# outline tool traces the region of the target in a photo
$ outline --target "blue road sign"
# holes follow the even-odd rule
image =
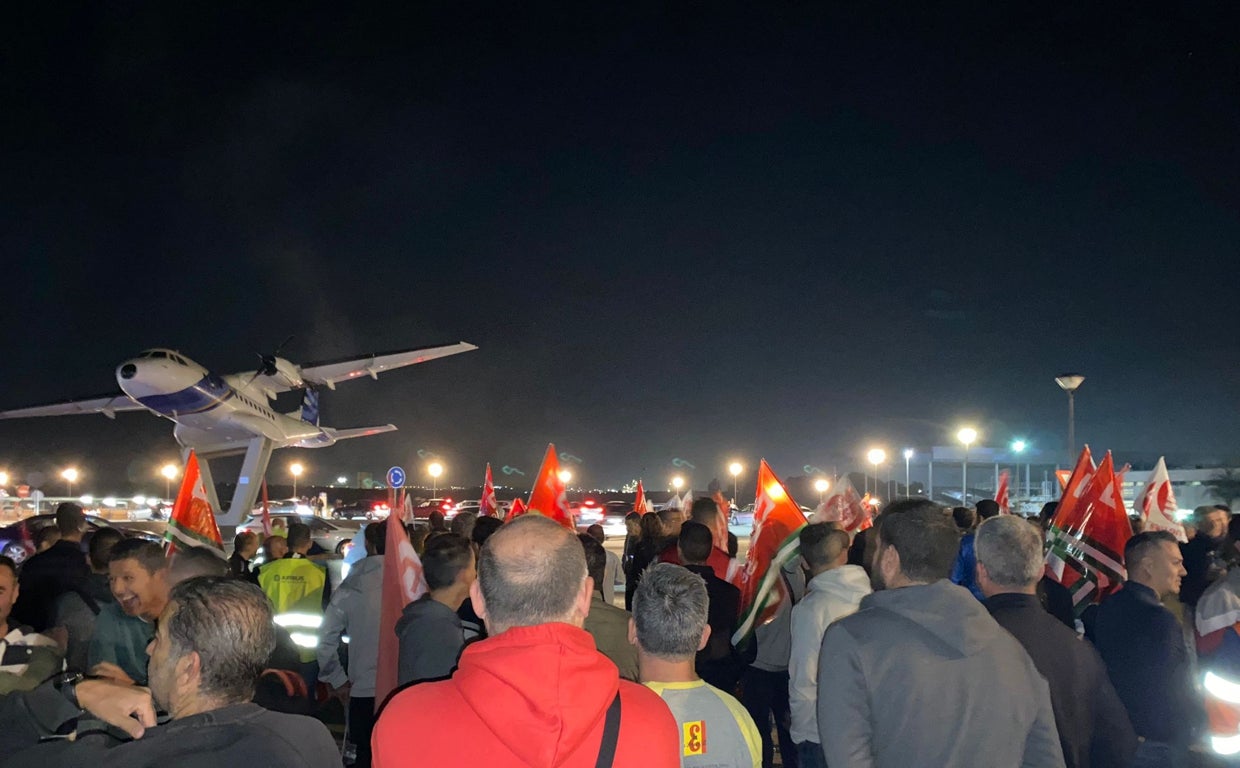
[[[398,466],[394,466],[387,471],[387,480],[389,487],[395,488],[399,488],[404,485],[406,478],[405,470]]]

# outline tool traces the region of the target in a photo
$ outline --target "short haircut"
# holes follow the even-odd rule
[[[1129,538],[1124,549],[1124,561],[1126,569],[1131,569],[1160,549],[1163,543],[1170,543],[1178,546],[1177,540],[1173,534],[1165,531],[1145,531]]]
[[[640,524],[640,521],[642,516],[641,512],[633,511],[626,514],[625,519],[625,523],[632,522],[636,522]]]
[[[501,518],[489,516],[485,516],[478,519],[475,524],[470,538],[476,544],[480,546],[504,524]]]
[[[11,573],[15,581],[17,580],[18,576],[17,564],[10,558],[6,556],[0,555],[0,568],[7,568]]]
[[[587,574],[583,548],[576,536],[569,535],[562,526],[541,515],[522,515],[502,528],[485,543],[479,556],[478,577],[489,621],[499,627],[526,626],[561,621],[572,612],[581,584]],[[539,528],[538,546],[517,549],[504,544],[506,539],[519,535],[528,535]]]
[[[635,592],[632,602],[633,615],[638,641],[645,652],[665,660],[680,661],[695,658],[708,617],[709,599],[705,584],[701,577],[680,566],[666,563],[656,563],[645,570]]]
[[[1001,510],[998,502],[992,499],[981,499],[976,504],[976,511],[979,519],[983,520],[991,518],[999,515]]]
[[[57,507],[55,513],[55,525],[63,536],[71,536],[81,531],[86,522],[86,518],[83,509],[79,504],[72,502],[62,502]]]
[[[710,556],[713,543],[713,535],[708,527],[700,523],[692,521],[688,521],[683,524],[678,537],[678,544],[682,558],[686,564],[701,564],[706,562]]]
[[[255,531],[239,531],[234,538],[234,551],[239,552],[247,546],[247,543],[258,544],[258,535]]]
[[[423,570],[429,589],[436,590],[451,586],[456,580],[461,571],[468,567],[473,552],[472,545],[465,539],[452,533],[444,533],[436,536],[428,541],[422,558]]]
[[[167,568],[168,564],[163,548],[155,542],[137,538],[128,538],[116,543],[112,549],[108,559],[109,564],[131,559],[137,561],[149,574],[153,574],[160,570]]]
[[[475,527],[478,517],[477,513],[471,511],[458,513],[450,523],[450,531],[455,534],[467,540],[471,538],[473,528]]]
[[[708,497],[704,497],[693,501],[690,510],[690,519],[695,522],[707,525],[714,523],[719,515],[719,509],[718,505],[713,498]]]
[[[926,499],[913,498],[898,500],[889,504],[878,517],[877,524],[880,550],[883,546],[893,546],[899,556],[901,570],[905,577],[915,582],[932,582],[948,577],[959,552],[960,535],[946,509]]]
[[[430,512],[428,516],[428,521],[431,531],[447,531],[447,528],[445,524],[445,516],[443,512],[437,509]]]
[[[985,566],[989,578],[998,586],[1008,588],[1022,588],[1037,584],[1044,570],[1044,559],[1040,531],[1018,516],[998,516],[984,521],[978,528],[974,543],[977,562]]]
[[[586,530],[586,534],[592,537],[601,544],[606,540],[606,534],[602,525],[598,524],[592,524]]]
[[[967,531],[973,529],[977,523],[977,514],[974,509],[967,507],[960,506],[951,508],[952,514],[955,525],[962,531]]]
[[[37,548],[41,548],[45,545],[50,546],[61,539],[62,535],[58,527],[53,525],[40,528],[34,535],[34,543]]]
[[[293,523],[288,526],[287,537],[287,542],[290,550],[295,550],[311,542],[311,530],[309,526],[303,523]]]
[[[363,532],[364,542],[371,552],[377,555],[383,555],[385,552],[388,521],[383,519],[383,521],[373,522],[366,525]]]
[[[188,547],[183,549],[177,549],[170,560],[169,569],[169,583],[174,584],[192,578],[204,576],[225,576],[229,574],[228,564],[221,554],[207,547]]]
[[[106,571],[112,549],[124,539],[124,535],[117,529],[109,527],[104,527],[95,531],[91,537],[88,547],[88,556],[91,567],[96,571],[101,572]]]
[[[169,663],[193,651],[199,655],[201,675],[200,691],[229,703],[247,702],[252,698],[256,682],[276,644],[271,605],[266,596],[258,587],[239,579],[215,576],[203,576],[189,579],[173,586],[168,601],[176,607],[166,621],[170,646]]]
[[[850,543],[848,533],[829,522],[810,524],[802,527],[799,533],[800,554],[810,566],[816,568],[832,564],[838,559],[841,553],[847,551]]]
[[[596,539],[588,534],[579,534],[578,538],[582,544],[587,566],[587,573],[594,581],[595,589],[601,592],[606,568],[606,550]]]

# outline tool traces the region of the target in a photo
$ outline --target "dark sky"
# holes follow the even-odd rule
[[[664,483],[675,456],[694,463],[699,488],[731,457],[767,457],[782,475],[806,466],[859,466],[869,445],[943,445],[966,419],[993,445],[1023,435],[1049,453],[1065,445],[1066,400],[1052,376],[1075,369],[1089,377],[1078,397],[1078,439],[1138,464],[1165,452],[1174,464],[1240,460],[1235,305],[1240,244],[1240,29],[1230,4],[1189,2],[1148,10],[1125,3],[662,3],[555,5],[435,2],[398,10],[104,3],[5,18],[0,235],[7,270],[5,408],[115,390],[114,365],[147,346],[172,346],[221,374],[248,369],[289,334],[294,362],[467,339],[480,351],[342,387],[323,397],[324,424],[344,427],[392,421],[400,432],[300,455],[317,478],[414,462],[418,449],[441,454],[455,480],[477,482],[485,461],[533,470],[548,440],[580,458],[586,484],[617,484],[640,474]],[[168,424],[146,414],[0,423],[0,460],[20,474],[76,461],[93,477],[145,479],[175,448]]]

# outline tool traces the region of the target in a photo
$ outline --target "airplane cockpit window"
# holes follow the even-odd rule
[[[179,356],[174,354],[170,354],[169,356],[172,361],[178,364],[182,365],[186,365],[186,361]]]
[[[155,359],[165,359],[168,357],[167,353],[161,350],[153,350],[148,356]]]

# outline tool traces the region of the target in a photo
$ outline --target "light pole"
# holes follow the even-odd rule
[[[734,485],[733,502],[736,501],[738,494],[738,478],[743,470],[742,464],[734,461],[729,466],[729,471],[734,480]]]
[[[874,493],[877,494],[878,486],[878,467],[886,460],[886,452],[880,448],[873,448],[868,451],[867,455],[868,461],[874,465],[875,481]]]
[[[680,489],[684,486],[684,480],[680,475],[672,477],[671,483],[673,487],[677,494],[679,494]]]
[[[79,479],[79,473],[77,469],[71,467],[64,469],[61,473],[61,477],[66,481],[68,489],[67,494],[68,498],[73,496],[73,484]]]
[[[1068,460],[1069,466],[1075,460],[1074,412],[1074,394],[1085,379],[1084,375],[1076,374],[1063,374],[1054,378],[1056,382],[1067,394],[1069,404],[1068,411]]]
[[[972,428],[966,427],[958,430],[957,437],[965,446],[964,455],[964,459],[962,463],[962,493],[961,506],[967,506],[967,476],[968,454],[971,443],[975,441],[977,437],[977,431]]]
[[[567,469],[561,469],[557,474],[559,480],[567,487],[572,478],[572,472]]]
[[[914,450],[910,448],[903,449],[903,456],[905,460],[906,468],[906,497],[911,497],[910,468],[910,463],[911,459],[914,455]]]
[[[165,499],[170,499],[170,487],[171,481],[178,475],[178,467],[174,464],[170,463],[165,465],[161,468],[160,473],[165,478]]]
[[[290,465],[289,470],[293,477],[293,497],[298,499],[297,492],[297,487],[298,479],[304,471],[304,467],[299,463],[294,463]]]
[[[823,497],[825,493],[830,487],[830,483],[826,479],[820,478],[814,481],[814,489],[819,493],[819,504],[823,504]]]
[[[444,466],[439,462],[431,462],[427,467],[427,471],[432,479],[432,498],[435,498],[437,494],[437,484],[438,478],[444,473]]]
[[[1027,447],[1026,441],[1022,439],[1016,439],[1011,444],[1011,450],[1016,456],[1016,460],[1014,463],[1014,469],[1016,477],[1016,485],[1019,492],[1020,481],[1019,460],[1021,455]],[[1029,490],[1027,487],[1024,494],[1029,495]]]

